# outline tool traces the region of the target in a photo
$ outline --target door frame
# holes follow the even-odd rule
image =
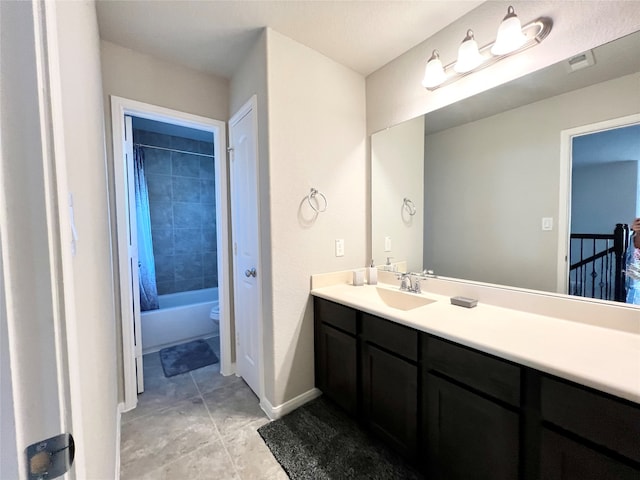
[[[257,395],[259,399],[261,407],[265,412],[270,411],[265,405],[264,382],[264,359],[263,320],[264,316],[263,307],[263,284],[262,280],[263,268],[261,245],[262,233],[260,218],[260,213],[259,150],[257,95],[253,94],[250,99],[246,102],[234,113],[229,120],[229,150],[232,155],[233,150],[231,130],[233,125],[249,114],[252,113],[252,125],[255,145],[256,195],[256,219],[257,223],[256,228],[258,236],[258,244],[256,266],[259,273],[256,278],[258,295],[258,317],[257,321],[258,333],[258,354],[259,362],[257,375],[259,385]],[[234,291],[239,277],[235,275],[236,261],[236,250],[234,247],[232,254],[233,262],[232,267]],[[236,354],[238,351],[238,345],[239,333],[237,327],[235,330],[235,340]],[[233,238],[233,226],[231,220],[231,210],[229,210],[230,218],[231,237]],[[232,184],[231,173],[229,170],[229,188]],[[234,319],[235,317],[235,303],[234,305]]]
[[[223,375],[235,374],[235,363],[232,355],[231,334],[231,313],[232,306],[230,294],[229,234],[228,176],[226,156],[226,127],[225,122],[116,96],[111,95],[111,119],[116,207],[117,257],[114,261],[114,268],[118,269],[119,277],[117,288],[119,292],[121,320],[124,384],[124,402],[123,411],[132,410],[137,404],[137,395],[134,334],[129,282],[138,280],[137,271],[132,272],[128,261],[127,218],[128,193],[126,186],[126,161],[123,146],[125,126],[125,116],[134,116],[211,132],[214,136],[214,153],[216,193],[216,214],[217,230],[218,289],[220,309],[220,345],[221,349],[220,370]]]
[[[561,131],[559,189],[558,239],[557,274],[556,292],[567,294],[569,274],[569,261],[571,208],[572,150],[572,139],[576,137],[614,129],[640,123],[640,113],[625,116],[594,123],[584,125]]]

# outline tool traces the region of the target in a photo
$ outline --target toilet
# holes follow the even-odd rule
[[[219,301],[215,300],[213,303],[210,313],[210,318],[213,322],[214,324],[214,331],[215,329],[214,335],[219,335],[219,322],[220,316]]]

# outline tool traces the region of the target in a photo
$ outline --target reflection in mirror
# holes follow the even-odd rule
[[[565,61],[479,95],[372,135],[372,251],[379,266],[388,257],[407,261],[409,271],[433,269],[438,275],[538,290],[567,293],[569,229],[567,218],[582,208],[569,198],[570,175],[562,167],[571,163],[569,146],[563,159],[561,144],[562,132],[625,117],[632,123],[640,123],[633,115],[640,114],[638,83],[640,79],[640,32],[592,50],[595,65],[589,62]],[[625,212],[609,212],[608,228],[612,233],[617,223],[630,224],[640,213],[638,178],[639,148],[627,149],[626,168],[635,168],[635,187],[625,188],[627,197],[603,175],[590,175],[591,180],[600,178],[601,184],[589,185],[591,206],[611,203],[612,194],[618,203],[629,203]],[[417,209],[424,222],[422,233],[403,224],[400,207],[405,189],[423,175],[423,207]],[[422,139],[405,137],[406,132],[423,120],[424,124]],[[415,161],[416,152],[408,151],[413,143],[424,163]],[[391,248],[385,249],[385,237],[391,237]],[[573,72],[572,65],[587,65]],[[417,254],[418,244],[422,244],[422,255]],[[574,181],[579,167],[574,165]],[[610,171],[610,165],[600,168]]]

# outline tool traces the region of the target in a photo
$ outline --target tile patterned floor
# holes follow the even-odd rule
[[[219,480],[287,480],[287,476],[257,433],[257,429],[269,421],[258,405],[258,399],[242,379],[234,376],[225,377],[221,375],[217,364],[165,379],[158,353],[144,355],[145,392],[139,396],[137,409],[123,414],[121,429],[121,480],[164,480],[214,479]],[[219,337],[207,339],[219,357]]]

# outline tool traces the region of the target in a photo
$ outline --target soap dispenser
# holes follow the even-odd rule
[[[371,260],[371,263],[369,268],[368,269],[368,284],[371,285],[376,285],[377,283],[377,269],[374,264],[374,260]]]

